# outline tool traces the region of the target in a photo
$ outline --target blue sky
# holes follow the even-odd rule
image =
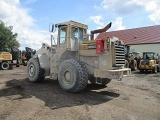
[[[37,49],[41,47],[42,42],[50,43],[50,35],[48,31],[49,23],[58,23],[66,21],[72,20],[83,23],[88,25],[89,31],[95,29],[103,27],[110,22],[113,23],[110,31],[115,30],[119,30],[135,28],[156,25],[160,25],[160,0],[102,0],[80,0],[82,1],[76,0],[0,0],[0,19],[8,26],[13,25],[13,32],[18,33],[18,39],[21,45],[21,49],[27,46]],[[56,32],[54,35],[56,36]]]

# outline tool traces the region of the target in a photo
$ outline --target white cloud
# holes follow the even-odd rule
[[[96,16],[92,16],[89,18],[95,22],[93,23],[97,23],[95,24],[102,26],[104,25],[102,16],[98,15]]]
[[[130,1],[126,0],[121,1],[119,0],[103,0],[99,6],[95,6],[95,8],[99,10],[99,9],[108,10],[106,11],[110,10],[108,11],[113,12],[120,14],[131,14],[136,12],[138,13],[140,11],[145,11],[148,15],[149,13],[148,17],[149,19],[157,24],[159,24],[160,22],[160,1],[158,0],[128,0]]]
[[[115,21],[114,20],[111,28],[111,30],[121,30],[125,29],[125,26],[123,26],[123,20],[122,22],[123,18],[121,17],[117,17]]]
[[[151,1],[149,1],[144,4],[144,6],[146,10],[147,11],[151,14],[149,15],[148,16],[149,19],[157,24],[160,24],[160,1],[155,1],[157,0],[153,1],[155,0]]]
[[[18,0],[5,0],[5,2],[9,3],[7,4],[16,5],[20,3],[20,1]],[[4,0],[2,0],[2,1],[3,1]]]
[[[124,14],[133,13],[139,10],[141,6],[138,4],[134,5],[136,4],[133,4],[133,1],[135,0],[129,0],[131,1],[125,0],[122,1],[118,0],[103,0],[100,4],[99,6],[95,6],[95,9],[100,10],[100,9],[104,12],[106,10],[108,12],[122,14],[120,15]]]
[[[121,17],[117,17],[116,20],[113,21],[112,24],[111,28],[108,30],[121,30],[125,29],[125,26],[123,26],[123,18]],[[104,20],[102,16],[91,16],[90,19],[93,20],[94,23],[98,25],[97,29],[99,29],[105,27],[104,22]]]
[[[49,31],[48,34],[45,33],[40,30],[33,29],[37,27],[36,26],[34,23],[35,20],[29,14],[29,9],[24,8],[20,7],[20,1],[18,0],[0,0],[0,6],[1,4],[0,11],[0,17],[3,22],[8,26],[12,25],[13,27],[13,32],[19,33],[18,34],[18,38],[17,38],[21,45],[21,48],[27,47],[31,47],[35,49],[39,49],[41,46],[42,42],[47,42],[48,44],[50,40]]]
[[[156,11],[150,15],[148,16],[150,20],[155,22],[156,24],[160,24],[160,10],[158,10]]]
[[[132,3],[136,5],[137,4],[138,4],[145,9],[146,13],[147,11],[149,15],[148,16],[149,19],[157,24],[160,24],[160,1],[158,0],[146,0],[148,1],[144,0],[140,0],[142,1],[136,0],[131,0],[134,2]]]

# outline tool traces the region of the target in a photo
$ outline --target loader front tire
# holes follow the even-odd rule
[[[70,59],[71,60],[66,60],[62,62],[59,68],[58,76],[58,80],[60,85],[63,90],[68,92],[75,93],[80,92],[86,88],[88,81],[88,75],[86,74],[87,72],[84,66],[85,65],[83,65],[77,61],[76,60]]]
[[[36,58],[32,58],[28,61],[27,68],[27,77],[29,81],[35,83],[43,81],[45,77],[44,74],[44,69],[40,67],[39,60]]]
[[[129,68],[129,64],[128,60],[125,60],[125,65],[124,66],[125,68]]]
[[[10,66],[8,62],[2,62],[1,65],[1,69],[3,70],[7,70],[11,67]]]
[[[132,64],[131,69],[132,71],[136,71],[137,69],[137,61],[135,59]]]

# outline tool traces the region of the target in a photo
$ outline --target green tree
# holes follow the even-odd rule
[[[14,47],[19,47],[20,45],[18,41],[16,39],[18,35],[19,34],[15,33],[12,32],[10,27],[6,27],[4,23],[2,22],[0,22],[0,51],[9,51],[11,47],[16,46]]]

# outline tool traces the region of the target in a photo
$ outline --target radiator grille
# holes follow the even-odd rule
[[[124,45],[120,44],[119,42],[115,42],[115,66],[123,66],[125,63],[125,50],[124,47],[125,49]]]

